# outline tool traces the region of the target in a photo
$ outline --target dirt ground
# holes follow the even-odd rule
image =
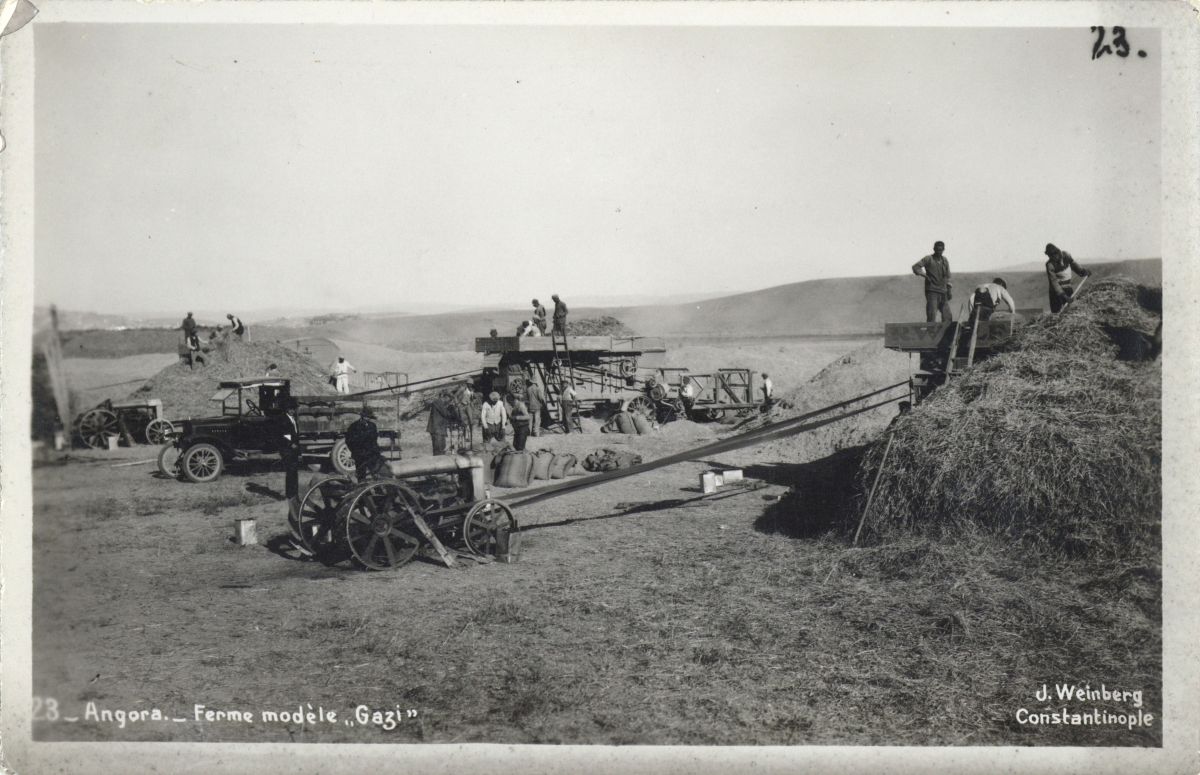
[[[1145,690],[1145,713],[1161,708],[1161,619],[1150,601],[1118,595],[1078,565],[1031,561],[1012,547],[984,538],[967,548],[928,543],[850,550],[844,540],[803,530],[820,520],[793,486],[807,462],[793,444],[789,460],[755,447],[722,456],[725,464],[745,468],[747,482],[703,496],[697,478],[713,461],[692,461],[522,508],[518,563],[446,568],[423,558],[394,571],[365,572],[303,559],[288,547],[283,471],[271,463],[232,469],[212,485],[193,485],[156,476],[150,447],[53,455],[33,471],[34,625],[36,740],[738,744],[1030,744],[1158,745],[1161,727],[1084,729],[1016,724],[1012,718],[1044,683],[1068,682]],[[592,434],[531,439],[530,446],[583,453],[604,446],[630,449],[652,458],[712,441],[721,427],[682,422],[646,438]],[[235,519],[255,518],[260,545],[234,544]],[[426,437],[408,434],[405,457],[427,455]]]

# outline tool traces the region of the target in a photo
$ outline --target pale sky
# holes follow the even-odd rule
[[[538,27],[263,25],[36,25],[36,301],[75,310],[153,314],[195,309],[328,308],[350,311],[435,303],[522,307],[532,297],[740,291],[823,277],[902,273],[942,238],[955,271],[983,270],[1038,261],[1048,240],[1084,259],[1161,256],[1160,45],[1156,30],[1129,30],[1130,41],[1148,56],[1090,58],[1094,34],[1087,29]]]

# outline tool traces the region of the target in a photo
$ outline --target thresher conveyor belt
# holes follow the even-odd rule
[[[785,420],[773,423],[715,442],[627,468],[604,472],[583,478],[570,480],[518,494],[506,502],[512,507],[526,506],[561,495],[582,490],[618,479],[645,473],[660,468],[709,455],[722,453],[810,431],[892,403],[908,399],[908,381],[906,380]],[[889,392],[901,387],[907,389],[904,394],[845,411],[831,417],[815,419],[821,415],[840,410],[860,401]]]

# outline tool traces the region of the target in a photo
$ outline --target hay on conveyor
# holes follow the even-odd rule
[[[206,365],[196,364],[193,370],[184,361],[163,369],[129,397],[134,398],[160,398],[163,402],[164,412],[169,419],[199,418],[221,413],[221,405],[210,401],[222,381],[255,379],[263,377],[269,364],[276,364],[275,375],[291,380],[292,395],[331,394],[335,392],[329,384],[325,365],[319,364],[295,351],[274,343],[241,342],[234,337],[212,346],[205,354]]]
[[[1161,368],[1158,360],[1136,359],[1140,349],[1129,342],[1145,341],[1161,320],[1147,301],[1153,295],[1123,277],[1095,281],[1064,314],[1045,316],[1019,328],[1003,353],[977,364],[893,424],[893,441],[866,524],[866,533],[880,539],[910,531],[939,533],[965,528],[1003,534],[1076,556],[1130,557],[1157,554],[1161,503]],[[878,472],[886,438],[879,439],[867,453],[859,470],[858,485],[865,495]]]

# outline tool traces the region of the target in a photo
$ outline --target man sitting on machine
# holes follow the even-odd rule
[[[378,444],[378,429],[373,419],[375,415],[373,410],[364,404],[359,413],[360,417],[346,429],[345,440],[355,463],[357,479],[361,482],[376,479],[394,478],[391,469]]]

